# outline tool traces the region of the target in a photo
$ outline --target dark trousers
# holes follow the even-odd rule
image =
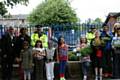
[[[88,74],[90,66],[90,62],[86,61],[88,62],[82,62],[82,69],[83,75],[89,76],[88,75]]]
[[[12,76],[13,66],[13,61],[11,60],[6,59],[2,59],[1,66],[2,76],[2,80],[12,80]]]
[[[118,79],[120,79],[120,54],[114,54],[113,57],[113,78]]]
[[[104,66],[103,64],[103,69],[104,73],[112,73],[112,65],[111,54],[111,50],[104,50],[103,53],[103,62]]]
[[[44,74],[44,66],[45,68],[44,64],[44,60],[43,59],[41,60],[37,60],[36,58],[35,63],[34,69],[34,73],[35,77],[34,75],[35,79],[33,80],[44,80],[45,79]]]

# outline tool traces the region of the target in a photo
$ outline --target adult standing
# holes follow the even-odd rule
[[[11,79],[12,77],[13,63],[15,59],[15,46],[16,38],[14,34],[14,28],[13,27],[9,27],[8,32],[5,33],[2,37],[1,41],[2,43],[1,42],[2,55],[1,53],[2,61],[1,65],[2,75],[2,80],[13,80]]]
[[[90,44],[91,40],[95,38],[96,27],[95,29],[95,27],[91,27],[91,31],[89,31],[86,35],[86,39],[87,37],[88,44]]]
[[[95,34],[95,38],[91,41],[91,46],[94,52],[91,54],[93,58],[93,62],[95,74],[95,80],[98,80],[99,77],[99,80],[102,80],[102,74],[103,68],[102,70],[103,66],[103,59],[102,46],[102,40],[100,38],[100,32],[97,31]]]
[[[104,63],[103,69],[105,76],[104,74],[105,77],[112,76],[111,70],[112,68],[111,56],[112,48],[111,43],[113,35],[111,31],[109,31],[109,27],[108,26],[104,26],[103,29],[103,30],[100,37],[102,38],[100,39],[104,42],[103,51],[102,49],[103,53],[103,57]]]
[[[37,25],[35,26],[37,30],[31,35],[31,45],[34,47],[37,40],[41,40],[44,48],[47,48],[48,46],[48,36],[44,33],[41,25]]]
[[[113,55],[113,78],[118,79],[120,79],[120,28],[117,28],[117,36],[113,37],[112,41]]]
[[[28,36],[27,31],[27,29],[25,28],[21,28],[20,30],[20,34],[17,38],[16,45],[16,50],[15,48],[16,52],[16,61],[20,62],[18,61],[20,57],[20,53],[23,48],[23,42],[26,41],[30,44],[31,38],[30,40],[30,36]],[[20,80],[23,80],[24,76],[23,78],[23,71],[21,65],[21,63],[19,63],[19,68],[18,72],[19,74]]]
[[[95,27],[91,27],[90,31],[86,34],[87,42],[88,45],[90,45],[91,41],[93,39],[95,38],[95,33],[97,31]],[[93,60],[94,60],[93,56],[90,54],[90,57],[91,57],[91,62],[92,62],[92,71],[94,71],[93,66],[95,66],[93,65]],[[93,73],[93,72],[92,73]]]

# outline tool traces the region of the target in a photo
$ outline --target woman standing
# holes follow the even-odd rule
[[[112,41],[113,55],[113,78],[118,79],[120,79],[120,28],[117,28],[117,36],[113,37]]]
[[[104,62],[103,60],[104,64],[103,69],[104,77],[112,77],[112,62],[111,58],[112,54],[112,48],[111,44],[113,36],[112,32],[110,31],[108,26],[104,26],[103,28],[103,32],[102,30],[100,37],[102,40],[104,44],[103,45],[103,51],[102,49],[104,56],[103,55]]]
[[[98,32],[95,33],[95,37],[91,42],[91,46],[94,52],[94,53],[91,54],[93,59],[92,60],[94,61],[92,61],[94,65],[95,75],[95,80],[98,80],[99,77],[99,80],[102,80],[102,74],[103,68],[102,70],[103,64],[103,59],[102,46],[102,42],[100,38],[100,33]]]
[[[42,45],[42,41],[38,40],[39,41],[36,41],[35,47],[33,49],[33,56],[35,61],[34,62],[34,66],[35,76],[35,80],[44,80],[44,56],[46,56],[45,51],[45,50]]]
[[[58,48],[57,52],[58,50],[57,61],[59,62],[60,76],[60,80],[65,80],[65,69],[68,58],[68,46],[66,45],[63,37],[61,37],[58,42]]]

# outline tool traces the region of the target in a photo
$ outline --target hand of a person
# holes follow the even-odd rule
[[[30,67],[33,67],[34,66],[33,62],[31,65],[30,63]]]
[[[16,62],[20,63],[19,62],[22,60],[20,58],[16,58]]]
[[[59,60],[57,60],[57,63],[59,63]]]

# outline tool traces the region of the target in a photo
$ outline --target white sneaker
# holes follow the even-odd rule
[[[99,80],[102,80],[102,76],[101,75]]]
[[[87,78],[83,78],[83,80],[87,80]]]
[[[85,74],[83,80],[87,80],[87,76]]]
[[[95,80],[98,80],[98,76],[97,77],[96,75]]]

